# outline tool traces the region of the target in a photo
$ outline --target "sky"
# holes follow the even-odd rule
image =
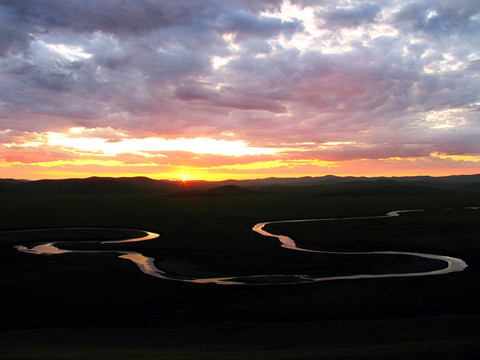
[[[372,1],[346,0],[101,0],[1,0],[0,5],[0,178],[34,179],[79,178],[94,176],[146,176],[156,179],[200,179],[209,180],[336,175],[377,176],[480,174],[480,2],[476,0],[388,0]]]

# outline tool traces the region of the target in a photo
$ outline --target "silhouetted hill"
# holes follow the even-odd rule
[[[220,195],[246,195],[251,194],[256,192],[254,190],[243,187],[236,185],[224,185],[222,186],[221,186],[209,189],[209,192]]]
[[[358,181],[337,184],[333,184],[321,188],[319,194],[323,196],[389,196],[426,195],[440,194],[447,190],[443,189],[432,184],[417,181],[413,182],[403,182],[395,180],[388,180],[380,179],[382,180]]]
[[[0,190],[12,192],[42,192],[47,193],[51,192],[68,193],[123,193],[146,192],[151,192],[163,194],[169,193],[175,190],[177,186],[174,182],[159,180],[154,180],[144,177],[120,178],[89,177],[91,178],[79,179],[45,180],[31,181],[20,181],[16,182],[0,180]]]
[[[197,190],[207,185],[203,183],[201,187],[198,183],[197,186],[190,186],[189,184],[189,189],[178,191],[174,193],[169,195],[175,197],[199,197],[206,196],[204,197],[227,196],[234,196],[247,195],[255,193],[257,191],[235,185],[224,185],[203,190]]]
[[[213,197],[218,196],[220,195],[214,193],[214,192],[202,190],[185,190],[183,191],[179,191],[168,195],[166,196],[175,197]]]
[[[356,180],[369,179],[360,177],[359,178],[351,177],[340,177],[332,175],[325,176],[319,177],[314,177],[306,176],[308,177],[290,178],[279,178],[273,177],[261,179],[243,180],[228,180],[220,182],[217,184],[228,185],[235,185],[245,187],[254,187],[277,186],[308,186],[331,183],[346,182]]]
[[[145,177],[122,177],[118,178],[104,177],[93,177],[81,179],[44,180],[31,181],[10,179],[0,179],[0,192],[61,193],[153,193],[162,195],[185,196],[221,196],[244,195],[261,192],[278,193],[295,189],[304,193],[309,193],[314,195],[335,196],[400,195],[432,194],[447,190],[458,191],[480,191],[480,174],[478,175],[469,175],[438,177],[421,176],[413,177],[339,177],[331,175],[319,177],[281,178],[274,178],[243,180],[230,180],[213,182],[203,181],[189,181],[185,183],[179,181],[155,180]]]

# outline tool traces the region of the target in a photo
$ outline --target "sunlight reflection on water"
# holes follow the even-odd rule
[[[155,259],[134,251],[102,250],[72,250],[60,249],[52,242],[40,244],[31,248],[21,245],[14,247],[19,251],[32,254],[43,255],[55,255],[67,253],[117,253],[119,258],[128,260],[136,264],[142,272],[154,277],[163,279],[201,284],[214,283],[220,285],[279,285],[309,283],[334,280],[344,280],[380,278],[409,277],[448,274],[447,273],[462,271],[468,266],[463,260],[448,256],[410,252],[386,251],[351,252],[341,252],[314,250],[298,247],[293,239],[284,235],[278,235],[267,232],[264,228],[267,224],[294,223],[320,221],[333,221],[340,220],[340,218],[325,218],[321,219],[307,219],[274,221],[258,223],[251,229],[261,235],[278,239],[282,247],[291,250],[321,254],[376,255],[403,255],[443,261],[447,264],[444,268],[436,270],[420,272],[376,274],[360,274],[341,276],[313,276],[305,274],[296,275],[288,274],[253,275],[203,278],[191,278],[170,274],[155,265]],[[160,237],[156,233],[140,230],[135,230],[145,234],[144,236],[122,240],[99,241],[100,244],[118,244],[151,240]],[[398,216],[403,212],[424,211],[422,210],[397,210],[378,216],[341,218],[345,220],[383,218]],[[479,210],[479,207],[469,207],[469,209]],[[112,228],[104,228],[107,230]]]

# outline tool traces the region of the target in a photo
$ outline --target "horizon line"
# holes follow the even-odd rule
[[[388,179],[397,178],[421,178],[423,177],[436,179],[440,178],[470,176],[480,176],[480,171],[479,173],[469,174],[432,175],[379,175],[375,176],[363,175],[338,175],[330,174],[314,176],[316,175],[292,176],[275,176],[241,179],[229,178],[221,180],[189,179],[174,178],[176,179],[160,178],[156,179],[145,175],[129,176],[101,176],[95,175],[83,177],[50,178],[30,179],[8,178],[0,178],[0,180],[7,180],[31,182],[40,181],[51,181],[74,180],[82,180],[98,178],[99,179],[128,179],[143,178],[155,181],[187,182],[215,182],[238,181],[256,181],[272,179],[301,179],[312,178],[310,179],[331,177],[340,178],[359,178],[357,179],[365,178],[369,179],[384,178]]]

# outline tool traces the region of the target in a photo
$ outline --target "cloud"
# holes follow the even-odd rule
[[[48,162],[63,160],[69,160],[75,157],[69,151],[58,149],[53,149],[49,146],[23,147],[6,147],[0,144],[0,151],[2,154],[0,160],[4,160],[8,163],[19,163],[26,164]]]
[[[241,90],[231,89],[213,90],[199,84],[189,84],[178,87],[175,94],[178,99],[185,101],[200,101],[208,104],[212,106],[221,107],[232,109],[255,110],[262,110],[274,113],[286,112],[286,108],[277,101],[277,97],[275,93],[267,94],[263,92],[260,93],[257,89],[253,88],[249,92]]]
[[[279,34],[285,34],[290,37],[293,33],[303,30],[303,27],[299,21],[283,21],[277,18],[264,16],[260,17],[256,16],[251,13],[244,11],[234,11],[220,16],[217,20],[221,32],[226,34],[233,33],[237,41],[242,41],[253,37],[256,38],[270,38]]]
[[[478,31],[479,27],[478,22],[474,20],[474,16],[480,12],[480,5],[478,1],[466,0],[462,0],[454,3],[446,0],[434,1],[413,1],[408,3],[398,11],[395,17],[395,21],[400,25],[438,37],[458,32],[468,32],[476,29]]]
[[[289,147],[289,155],[312,159],[352,160],[397,157],[426,156],[431,153],[478,154],[480,86],[478,80],[480,45],[476,38],[480,28],[480,5],[478,1],[410,0],[400,2],[387,0],[381,2],[285,0],[255,1],[211,0],[119,1],[4,0],[0,5],[0,133],[0,144],[14,135],[19,145],[26,134],[60,132],[79,127],[91,130],[88,136],[118,141],[124,138],[186,138],[205,137],[243,141],[251,146]],[[320,147],[325,143],[342,143],[336,146]]]
[[[377,18],[381,9],[379,5],[374,3],[362,3],[355,7],[341,8],[337,8],[325,11],[321,10],[316,13],[319,19],[323,20],[325,28],[340,28],[344,27],[349,28],[354,28],[366,23],[373,23],[377,21]]]

